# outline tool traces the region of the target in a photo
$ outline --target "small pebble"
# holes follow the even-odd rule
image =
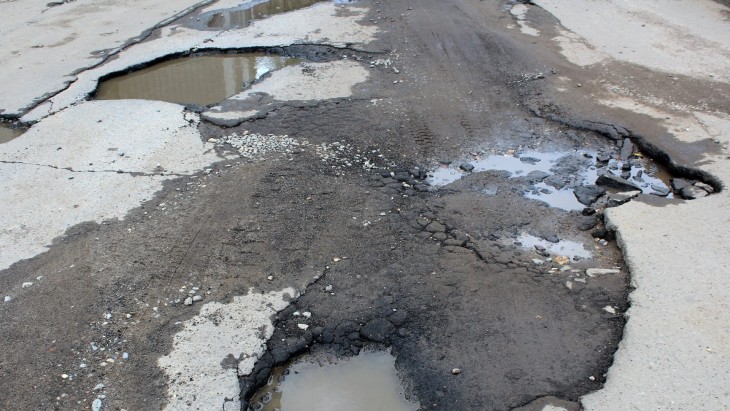
[[[189,297],[184,300],[184,305],[189,306],[193,304],[193,301],[191,297]]]
[[[196,295],[192,297],[192,301],[195,302],[200,301],[204,298],[203,297],[199,295]]]
[[[453,368],[451,372],[453,375],[457,375],[461,373],[461,370],[458,368]]]
[[[303,330],[307,330],[309,327],[309,325],[300,323],[296,325],[299,326],[297,327]]]
[[[332,285],[328,285],[325,287],[325,291],[327,292],[331,292],[333,290],[333,286]]]
[[[4,298],[4,302],[10,302],[12,299],[12,297],[10,296],[5,296]]]
[[[25,282],[23,283],[22,284],[22,288],[28,288],[32,286],[33,284],[33,282]]]

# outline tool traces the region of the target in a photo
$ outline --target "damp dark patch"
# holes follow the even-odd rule
[[[8,124],[0,122],[0,144],[6,143],[22,135],[26,131],[21,129],[15,128]]]
[[[277,55],[269,55],[262,53],[244,53],[242,54],[208,55],[190,56],[158,63],[149,67],[103,81],[99,85],[95,98],[100,100],[131,99],[159,100],[175,103],[205,106],[219,102],[240,92],[257,80],[269,73],[283,67],[300,63],[300,59]]]

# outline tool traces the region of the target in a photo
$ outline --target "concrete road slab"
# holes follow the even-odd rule
[[[119,218],[161,189],[163,180],[197,172],[220,158],[212,150],[213,144],[202,142],[197,130],[198,116],[184,111],[180,105],[154,101],[122,100],[89,102],[74,106],[37,124],[21,137],[0,146],[0,200],[4,211],[0,217],[2,253],[0,257],[0,267],[6,268],[18,260],[31,257],[45,250],[52,240],[63,233],[67,228],[82,222]]]

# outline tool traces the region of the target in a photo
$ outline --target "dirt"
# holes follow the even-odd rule
[[[281,104],[266,115],[230,129],[202,124],[203,139],[244,132],[284,134],[318,144],[342,141],[371,156],[377,167],[371,171],[348,163],[347,153],[326,162],[310,147],[281,158],[262,161],[233,160],[217,164],[211,172],[172,181],[157,196],[121,220],[75,226],[43,255],[16,264],[0,275],[0,289],[42,275],[17,304],[0,304],[0,381],[2,409],[88,409],[96,393],[90,387],[104,383],[104,409],[157,409],[165,404],[165,380],[155,361],[169,351],[180,322],[196,314],[198,305],[181,305],[180,287],[200,287],[207,301],[226,301],[255,287],[256,292],[276,291],[292,285],[307,291],[277,316],[276,330],[253,375],[241,378],[242,393],[248,399],[266,380],[272,368],[307,350],[325,350],[342,357],[357,354],[365,343],[390,347],[407,392],[426,409],[508,410],[548,395],[574,402],[583,394],[600,388],[622,333],[630,281],[615,242],[600,243],[581,227],[586,217],[525,198],[522,183],[497,172],[474,173],[449,186],[430,188],[424,184],[425,171],[441,161],[456,159],[478,152],[598,150],[619,155],[618,141],[596,132],[539,117],[549,105],[546,81],[535,74],[549,73],[552,62],[503,25],[511,16],[502,1],[424,0],[416,3],[399,0],[374,5],[369,18],[383,29],[372,58],[391,58],[391,66],[373,66],[371,79],[349,99]],[[585,244],[594,258],[563,261],[518,244],[520,235],[571,240]],[[583,271],[591,267],[620,268],[620,274],[587,278]],[[302,330],[294,311],[312,312],[308,330]]]

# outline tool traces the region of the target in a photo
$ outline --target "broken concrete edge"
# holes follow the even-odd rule
[[[221,407],[225,409],[240,408],[238,376],[252,368],[255,361],[265,351],[267,341],[274,332],[273,321],[277,313],[290,305],[300,294],[292,287],[267,292],[250,287],[247,294],[231,297],[228,302],[211,301],[201,305],[197,313],[181,323],[182,327],[173,335],[171,348],[157,359],[157,366],[167,375],[167,402],[164,408],[177,411],[183,409],[213,409]],[[232,357],[236,359],[236,367],[220,367],[220,362]],[[216,332],[216,339],[210,340],[210,332]]]
[[[581,130],[596,132],[614,141],[618,141],[624,138],[629,138],[634,145],[643,153],[657,163],[667,168],[674,176],[699,181],[712,187],[715,193],[719,193],[724,189],[724,185],[720,179],[708,172],[695,167],[679,164],[674,161],[668,153],[642,135],[634,133],[625,127],[601,121],[582,119],[573,119],[568,116],[540,110],[534,103],[527,104],[529,110],[538,117]]]
[[[240,391],[239,396],[241,403],[241,409],[248,409],[249,401],[257,391],[267,383],[268,379],[271,374],[274,367],[285,363],[309,349],[313,338],[308,340],[306,345],[294,347],[295,349],[288,352],[287,358],[279,362],[273,362],[271,339],[272,341],[273,333],[265,341],[265,349],[254,364],[249,373],[238,375]],[[313,287],[319,284],[321,279],[325,278],[329,267],[325,265],[325,268],[318,274],[312,277],[312,279],[296,297],[288,301],[288,305],[275,313],[272,317],[272,330],[276,330],[282,319],[278,316],[283,311],[294,304]],[[312,331],[307,331],[305,335],[312,335]]]
[[[105,73],[96,78],[94,88],[83,95],[77,96],[75,103],[94,99],[100,84],[105,81],[151,67],[158,64],[177,59],[189,57],[251,53],[258,53],[295,58],[300,58],[309,62],[329,62],[341,60],[335,53],[343,51],[360,54],[371,55],[388,54],[389,50],[368,50],[359,48],[353,43],[347,43],[340,45],[336,43],[293,43],[269,46],[257,45],[242,47],[193,47],[189,49],[178,51],[174,51],[143,61],[131,64],[120,70],[116,70]],[[48,93],[37,99],[34,103],[23,109],[18,113],[6,114],[0,110],[0,120],[6,120],[11,122],[17,127],[29,128],[46,118],[63,110],[67,107],[54,111],[52,101],[47,114],[29,118],[29,114],[58,95],[68,90],[78,79],[78,74],[98,68],[109,60],[105,59],[102,63],[80,70],[73,75],[73,79],[66,82],[64,87],[56,91]],[[238,123],[209,118],[211,123],[224,127],[234,127],[248,119],[242,119]],[[186,107],[192,111],[201,112],[205,109],[191,105]],[[251,84],[255,84],[267,78],[265,75]],[[265,115],[261,115],[253,118],[265,118]],[[327,57],[326,53],[332,54]]]
[[[24,116],[38,107],[50,99],[62,93],[78,80],[78,75],[86,71],[90,71],[103,65],[109,61],[109,59],[117,55],[130,47],[140,43],[144,41],[151,36],[154,31],[171,23],[199,9],[216,2],[218,0],[204,0],[179,12],[157,23],[151,27],[144,30],[137,36],[131,38],[116,48],[110,50],[97,62],[91,65],[80,68],[67,75],[70,79],[64,82],[63,86],[57,90],[47,93],[36,99],[26,106],[13,113],[7,114],[0,110],[0,119],[5,119],[15,121],[19,120]],[[30,127],[34,122],[21,122],[23,126]]]

